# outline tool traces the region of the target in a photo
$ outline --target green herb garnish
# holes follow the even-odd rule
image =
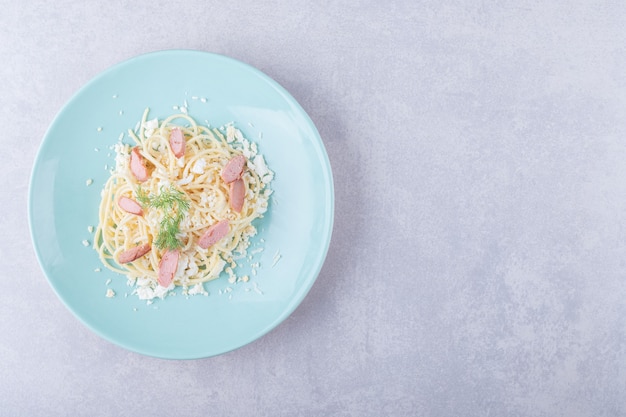
[[[162,211],[163,217],[159,225],[159,230],[154,244],[160,249],[174,250],[183,246],[183,242],[177,237],[180,228],[180,224],[189,208],[189,202],[185,197],[186,194],[172,186],[168,188],[161,187],[158,195],[148,194],[139,186],[137,189],[137,199],[144,208],[152,208]]]

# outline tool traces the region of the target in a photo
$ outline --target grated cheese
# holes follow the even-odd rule
[[[201,295],[208,296],[209,294],[205,289],[202,283],[198,283],[188,290],[188,294],[191,295]]]

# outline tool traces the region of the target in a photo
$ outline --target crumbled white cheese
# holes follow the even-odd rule
[[[207,101],[207,99],[203,97],[201,99],[200,97],[200,101],[203,103],[206,103]]]
[[[217,278],[221,273],[224,269],[227,263],[227,262],[220,257],[217,262],[213,269],[210,272],[209,277],[212,278]]]
[[[82,243],[82,245],[86,247],[90,245],[90,242],[87,240],[83,240]]]
[[[189,257],[185,254],[183,253],[179,255],[179,258],[175,275],[177,277],[181,277],[185,275],[185,270],[187,269],[189,261]]]
[[[159,168],[152,176],[158,179],[157,185],[156,183],[157,189],[165,188],[169,188],[171,184],[169,180],[168,175],[167,173],[163,173],[161,172],[161,168]]]
[[[270,173],[270,172],[265,162],[263,155],[256,155],[253,160],[254,170],[257,174],[259,177],[263,177],[268,174]]]
[[[108,288],[106,292],[106,296],[107,298],[111,298],[115,296],[115,292],[112,289]]]
[[[191,169],[191,172],[197,174],[201,175],[205,173],[206,164],[206,160],[203,158],[199,158],[194,164]]]
[[[101,268],[96,268],[95,267],[94,272],[101,272]]]
[[[150,301],[156,298],[163,299],[170,291],[174,290],[175,286],[173,282],[167,287],[162,287],[157,283],[148,278],[139,278],[135,281],[136,287],[133,293],[137,295],[141,300],[146,300]]]
[[[241,141],[243,145],[242,153],[248,160],[252,159],[256,154],[256,147],[253,147],[251,143],[247,140],[242,137]],[[240,134],[242,133],[238,131],[236,131]]]
[[[89,186],[93,184],[93,179],[89,178],[91,179],[87,179],[86,182],[86,186]]]
[[[228,143],[232,143],[234,141],[235,137],[235,130],[236,130],[232,125],[228,125],[226,128],[226,139]]]
[[[130,159],[130,146],[125,144],[120,143],[116,143],[114,146],[115,154],[115,171],[120,174],[125,175],[123,174],[130,175],[129,163]]]
[[[186,185],[190,183],[193,179],[194,178],[193,174],[189,174],[188,176],[176,182],[177,185]]]
[[[97,130],[99,132],[100,132],[104,129],[102,127],[98,127]]]
[[[258,200],[255,206],[255,212],[260,215],[265,213],[266,212],[268,208],[268,204],[267,199],[261,196],[259,196]]]
[[[158,128],[159,123],[157,118],[144,122],[144,136],[147,138],[153,135],[154,131]]]
[[[157,210],[150,210],[144,217],[149,227],[153,228],[157,228],[161,220],[162,214]]]
[[[94,231],[94,226],[91,226],[91,225],[87,227],[87,229],[89,233],[93,233]]]
[[[185,277],[191,277],[195,276],[199,272],[199,268],[196,262],[195,263],[195,258],[189,258],[189,261],[184,273]]]
[[[186,292],[190,295],[201,295],[208,296],[209,294],[205,289],[202,283],[199,283],[195,285],[190,289]]]
[[[266,184],[270,183],[273,180],[274,174],[270,172],[269,174],[265,175],[262,179],[263,183]]]

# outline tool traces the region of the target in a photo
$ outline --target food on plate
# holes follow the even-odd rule
[[[237,260],[245,256],[251,237],[257,233],[254,221],[263,216],[267,209],[274,174],[266,165],[264,157],[257,152],[257,146],[244,138],[242,132],[230,124],[219,129],[201,125],[187,114],[175,114],[161,120],[156,119],[148,120],[148,109],[137,128],[128,132],[134,142],[133,146],[119,142],[115,145],[116,164],[102,190],[98,225],[95,232],[94,245],[104,265],[111,270],[124,274],[136,288],[134,292],[142,299],[161,297],[176,286],[190,287],[217,278],[224,271],[232,276],[237,265]]]

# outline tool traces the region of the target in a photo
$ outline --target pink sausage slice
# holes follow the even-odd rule
[[[221,173],[221,176],[224,182],[228,184],[240,178],[242,174],[246,161],[245,157],[242,155],[238,155],[229,160],[229,161],[224,167]]]
[[[167,250],[163,255],[159,264],[158,278],[158,282],[160,286],[164,287],[168,287],[172,283],[173,279],[178,267],[179,254],[179,250]]]
[[[144,160],[138,148],[139,147],[134,147],[131,152],[130,159],[130,169],[132,173],[139,182],[144,182],[149,178],[148,171],[145,165]]]
[[[120,208],[129,213],[141,216],[143,216],[143,211],[141,206],[134,200],[124,196],[123,196],[118,199],[118,204]]]
[[[143,256],[151,250],[151,244],[144,244],[132,248],[123,252],[119,254],[118,258],[118,262],[121,264],[132,262],[137,259]]]
[[[244,180],[240,178],[230,183],[230,191],[229,195],[231,208],[238,213],[240,213],[243,207],[244,200],[246,192],[246,188]]]
[[[186,143],[184,137],[183,132],[179,128],[175,128],[171,131],[169,140],[172,151],[177,158],[184,156]]]
[[[228,220],[224,219],[216,223],[209,227],[199,240],[198,245],[203,248],[206,249],[215,244],[227,234],[229,230]]]

